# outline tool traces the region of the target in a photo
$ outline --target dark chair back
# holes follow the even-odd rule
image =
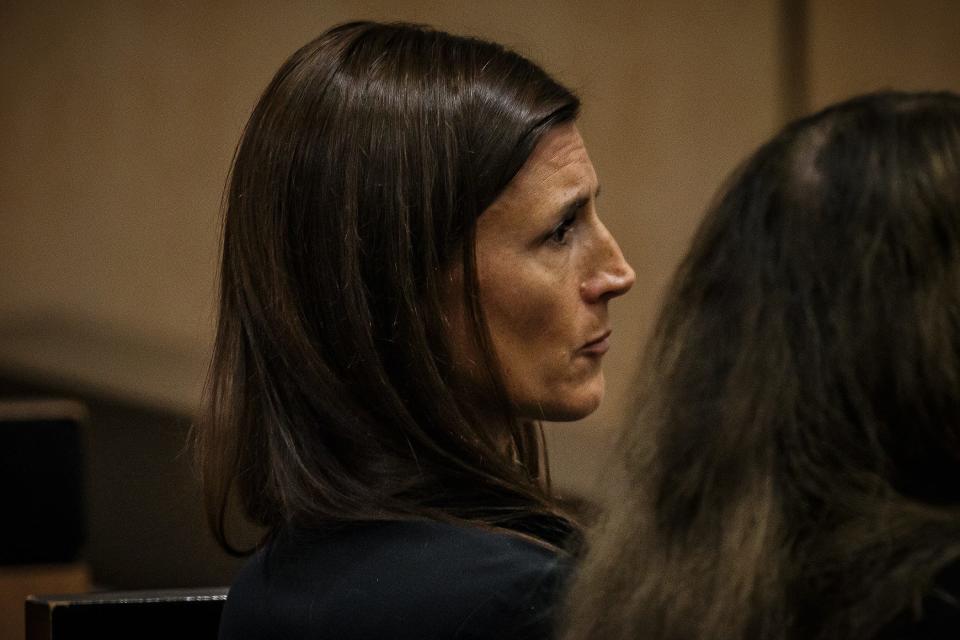
[[[4,526],[0,528],[0,565],[57,564],[75,562],[79,557],[85,534],[83,489],[84,485],[81,434],[82,425],[86,420],[86,410],[80,403],[69,400],[44,398],[16,400],[5,398],[0,400],[0,500],[4,506]]]
[[[220,616],[229,589],[219,588],[124,591],[81,594],[28,596],[25,606],[26,640],[54,640],[154,638],[173,638],[177,640],[216,640]]]

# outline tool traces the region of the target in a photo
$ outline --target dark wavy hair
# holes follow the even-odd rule
[[[204,416],[195,434],[211,523],[220,544],[229,550],[225,516],[234,491],[246,516],[271,532],[286,524],[313,528],[339,522],[419,518],[444,519],[515,529],[538,538],[550,536],[521,522],[530,516],[563,517],[542,481],[543,442],[538,426],[519,422],[507,397],[478,296],[474,249],[475,221],[514,177],[547,129],[577,118],[579,99],[533,63],[500,45],[413,25],[358,22],[336,26],[293,54],[281,67],[257,104],[236,151],[226,196],[223,235],[219,319]],[[463,294],[491,396],[481,408],[453,376],[442,297],[455,268],[462,270]]]
[[[960,557],[960,97],[952,94],[885,92],[852,99],[790,125],[745,162],[708,213],[673,280],[646,355],[638,409],[623,436],[624,466],[604,519],[589,535],[585,561],[569,595],[566,639],[869,639],[921,614],[915,607],[936,602],[939,580]]]

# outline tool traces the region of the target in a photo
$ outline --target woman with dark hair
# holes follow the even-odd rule
[[[960,637],[960,97],[946,93],[882,93],[849,100],[791,125],[748,159],[707,215],[673,281],[646,356],[644,381],[635,420],[624,436],[625,461],[605,518],[587,536],[588,551],[570,592],[565,639],[851,639]]]
[[[251,116],[235,156],[226,200],[219,319],[206,416],[197,432],[197,445],[213,527],[222,546],[231,549],[224,523],[232,495],[248,518],[265,529],[264,542],[230,589],[220,637],[438,638],[537,637],[546,636],[545,612],[561,571],[558,552],[575,525],[549,493],[539,420],[578,420],[596,409],[604,390],[601,359],[609,345],[607,302],[629,289],[635,276],[596,213],[597,178],[575,125],[578,98],[529,61],[499,45],[405,24],[350,23],[333,28],[295,53],[278,71]]]

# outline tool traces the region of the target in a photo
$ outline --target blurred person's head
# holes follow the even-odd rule
[[[236,153],[226,199],[219,320],[206,419],[197,434],[211,514],[219,539],[225,545],[224,512],[234,489],[246,516],[271,531],[285,522],[309,527],[325,522],[425,517],[500,524],[531,515],[561,515],[542,483],[542,438],[535,420],[577,419],[594,411],[604,391],[600,360],[608,300],[629,288],[634,275],[595,213],[597,180],[575,125],[580,101],[535,64],[497,44],[411,25],[364,23],[338,25],[298,51],[279,69],[253,112]]]
[[[708,212],[672,282],[646,357],[637,410],[623,437],[625,465],[606,518],[591,535],[583,568],[570,595],[569,638],[869,638],[893,624],[908,624],[919,603],[934,597],[938,581],[960,557],[960,97],[946,93],[882,93],[852,99],[790,125],[743,164]]]

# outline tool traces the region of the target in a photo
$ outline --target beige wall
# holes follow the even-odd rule
[[[656,308],[657,297],[714,188],[740,158],[778,125],[777,3],[772,0],[706,3],[694,0],[646,2],[424,2],[372,2],[46,2],[7,2],[1,10],[0,134],[0,363],[101,388],[120,395],[190,411],[196,404],[211,336],[219,197],[232,151],[249,110],[280,62],[298,46],[336,22],[359,17],[421,21],[502,41],[529,55],[581,93],[586,104],[581,126],[604,187],[602,213],[639,275],[633,294],[614,304],[615,348],[608,357],[608,399],[597,414],[579,424],[549,426],[558,485],[588,492],[608,438],[629,397],[629,381],[643,335]]]
[[[884,89],[960,91],[960,2],[952,0],[809,0],[808,17],[809,29],[807,67],[810,107],[816,109],[856,94]]]

